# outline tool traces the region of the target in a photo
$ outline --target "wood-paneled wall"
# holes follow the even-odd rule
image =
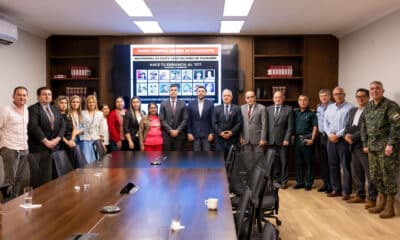
[[[253,54],[253,37],[241,36],[145,36],[147,37],[139,36],[105,36],[100,38],[100,76],[101,80],[100,85],[100,94],[101,98],[100,101],[112,104],[112,94],[109,90],[110,73],[112,68],[113,46],[117,44],[237,44],[239,51],[239,70],[244,72],[244,90],[248,90],[253,89],[253,82],[252,78],[253,74],[253,60],[252,62]],[[244,97],[243,93],[239,93],[239,104],[244,104]]]

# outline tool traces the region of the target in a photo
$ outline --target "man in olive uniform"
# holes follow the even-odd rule
[[[317,117],[315,113],[309,109],[309,101],[308,96],[300,95],[298,99],[299,108],[294,109],[294,118],[295,126],[294,130],[295,138],[295,148],[296,170],[296,184],[293,189],[299,189],[304,187],[306,191],[310,191],[312,188],[314,177],[313,167],[314,155],[314,141],[317,136],[318,126],[318,122]],[[306,178],[304,183],[303,172],[303,166],[305,161],[306,163]]]
[[[394,207],[394,198],[397,192],[396,177],[399,167],[399,148],[400,126],[400,108],[396,103],[388,99],[383,96],[384,91],[383,84],[377,80],[370,83],[369,90],[372,101],[369,101],[365,107],[362,125],[361,134],[363,145],[363,151],[368,154],[370,169],[370,175],[371,181],[378,190],[378,197],[376,207],[367,209],[370,213],[377,214],[382,218],[390,218],[395,216]]]

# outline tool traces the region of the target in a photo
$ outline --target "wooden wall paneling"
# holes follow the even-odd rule
[[[305,37],[305,62],[304,66],[305,70],[304,92],[309,98],[311,107],[315,108],[319,102],[319,98],[318,93],[321,88],[325,88],[332,89],[338,85],[338,39],[331,35],[309,35]]]

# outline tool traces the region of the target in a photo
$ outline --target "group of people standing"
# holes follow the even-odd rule
[[[159,112],[157,103],[149,103],[147,116],[142,110],[140,98],[133,96],[126,111],[123,97],[116,97],[112,112],[108,105],[102,105],[99,112],[96,96],[88,95],[83,103],[79,96],[67,97],[59,96],[53,106],[51,89],[43,86],[37,90],[38,102],[27,108],[26,103],[29,91],[24,87],[14,88],[12,105],[0,108],[0,153],[4,161],[5,182],[10,184],[9,192],[14,196],[19,195],[21,187],[32,181],[38,186],[52,179],[54,175],[51,153],[62,149],[70,151],[72,158],[74,149],[79,148],[88,163],[96,160],[93,141],[100,141],[109,152],[117,150],[166,151],[183,151],[185,140],[193,142],[193,151],[210,151],[210,144],[214,141],[216,150],[227,153],[231,145],[241,145],[254,151],[262,152],[269,148],[273,148],[277,151],[274,166],[274,180],[280,183],[283,189],[288,188],[288,165],[287,150],[290,143],[294,144],[296,175],[295,189],[311,190],[314,182],[314,151],[317,145],[323,185],[318,191],[327,193],[328,197],[342,196],[342,199],[351,203],[364,203],[370,213],[379,213],[382,218],[394,217],[393,201],[397,190],[396,177],[399,167],[400,110],[397,104],[383,96],[384,89],[381,82],[375,81],[370,84],[369,89],[358,89],[356,92],[357,108],[345,101],[345,91],[338,86],[331,91],[323,88],[319,93],[320,103],[315,113],[309,106],[309,98],[303,94],[298,97],[298,109],[284,104],[285,94],[279,90],[273,94],[273,104],[267,107],[256,102],[255,91],[246,91],[245,96],[246,103],[239,107],[232,103],[233,95],[231,90],[225,88],[222,93],[222,104],[215,106],[213,102],[206,99],[207,89],[201,85],[197,89],[197,98],[187,104],[178,98],[178,86],[171,84],[169,90],[169,99],[161,103]],[[356,195],[351,197],[353,179],[356,187]],[[28,158],[32,153],[39,157]],[[364,190],[368,179],[368,191]],[[341,169],[343,174],[343,185],[341,179]]]

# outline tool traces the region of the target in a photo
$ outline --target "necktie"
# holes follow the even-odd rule
[[[172,101],[172,113],[175,114],[175,101]]]
[[[251,117],[252,105],[249,105],[248,115],[248,119],[252,118]]]
[[[275,109],[275,114],[274,115],[275,117],[279,115],[280,106],[277,106]]]
[[[54,117],[49,107],[44,108],[46,109],[47,115],[48,115],[51,126],[52,131],[54,128]]]
[[[227,105],[226,104],[224,113],[225,117],[225,120],[228,120],[229,116],[229,106]]]

